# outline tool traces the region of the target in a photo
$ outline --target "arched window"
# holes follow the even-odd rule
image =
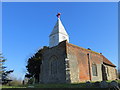
[[[57,75],[58,71],[58,64],[57,57],[56,56],[52,56],[50,59],[50,75],[54,76]]]
[[[92,72],[93,76],[97,76],[97,68],[96,64],[92,64]]]

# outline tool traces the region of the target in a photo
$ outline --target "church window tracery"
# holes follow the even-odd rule
[[[57,57],[56,56],[52,56],[50,59],[50,75],[55,76],[57,75],[58,71],[58,64]]]

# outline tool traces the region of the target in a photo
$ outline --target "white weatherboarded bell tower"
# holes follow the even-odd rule
[[[58,13],[57,16],[57,21],[49,37],[49,47],[53,47],[57,45],[61,42],[65,40],[67,40],[69,43],[69,37],[63,25],[62,24],[61,20],[60,19],[60,13]]]

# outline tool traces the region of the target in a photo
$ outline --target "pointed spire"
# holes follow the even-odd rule
[[[59,44],[59,42],[61,42],[65,40],[67,40],[69,43],[69,37],[60,19],[60,17],[61,13],[59,13],[55,16],[57,16],[57,21],[49,37],[50,39],[49,47],[50,46],[51,47],[55,46]]]
[[[59,12],[56,16],[58,17],[57,21],[50,35],[50,36],[57,33],[61,33],[65,35],[68,35],[60,19],[61,12],[60,14]]]

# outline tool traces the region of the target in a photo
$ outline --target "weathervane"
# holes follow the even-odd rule
[[[59,14],[55,15],[59,18],[60,18],[61,13],[57,13]]]

